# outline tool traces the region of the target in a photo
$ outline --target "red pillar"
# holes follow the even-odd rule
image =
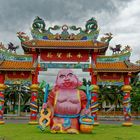
[[[124,87],[123,85],[122,89],[124,93],[123,102],[123,110],[125,123],[124,121],[123,126],[131,126],[132,125],[131,118],[131,106],[130,102],[131,100],[130,96],[130,92],[132,89],[132,88],[129,84],[129,77],[130,79],[129,75],[124,75]]]
[[[35,51],[35,49],[32,53],[32,62],[34,62],[38,59],[38,55]]]
[[[32,85],[30,86],[31,92],[31,96],[30,107],[30,112],[31,110],[30,114],[31,112],[30,116],[30,120],[29,124],[38,124],[37,117],[37,108],[38,110],[37,102],[38,88],[38,65],[35,71],[32,71]],[[33,63],[36,63],[38,56],[36,53],[33,53]]]
[[[99,124],[97,119],[98,105],[98,93],[99,87],[96,85],[97,81],[97,76],[92,73],[92,85],[94,86],[93,89],[92,95],[91,106],[91,112],[93,117],[94,115],[94,119],[95,123],[93,124],[98,125]]]
[[[6,87],[4,84],[5,74],[1,72],[0,73],[0,124],[4,124],[3,116],[4,110],[4,91]]]
[[[91,81],[92,85],[94,85],[93,91],[92,93],[91,108],[91,112],[93,117],[94,115],[94,121],[95,121],[94,125],[99,125],[99,123],[97,119],[98,105],[98,92],[99,88],[97,84],[97,74],[98,73],[94,72],[94,68],[93,68],[95,64],[96,66],[96,60],[97,56],[96,52],[95,54],[93,53],[91,57],[92,59],[92,64],[91,77]]]

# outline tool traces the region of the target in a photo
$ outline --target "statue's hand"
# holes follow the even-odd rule
[[[91,110],[89,109],[84,108],[86,109],[81,110],[81,115],[91,115]]]
[[[43,109],[47,108],[48,104],[47,103],[43,103],[42,108]]]
[[[51,112],[51,119],[54,115],[54,109],[52,105],[48,102],[47,103],[43,103],[42,108],[43,109],[45,109],[50,108]]]

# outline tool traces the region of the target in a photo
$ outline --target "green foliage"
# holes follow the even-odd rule
[[[47,83],[43,80],[42,80],[39,85],[40,90],[41,89],[45,88],[46,84]]]
[[[132,111],[136,111],[138,113],[140,110],[140,82],[138,76],[137,76],[131,80],[132,85],[131,83],[132,88],[131,95],[131,103],[132,107],[131,105]]]
[[[117,105],[121,106],[123,99],[123,92],[121,91],[121,87],[117,86],[108,86],[104,85],[106,86],[100,86],[98,96],[99,94],[99,102],[101,106],[103,102],[107,102],[111,104],[109,105],[113,105],[117,106]],[[134,111],[138,113],[140,110],[140,83],[138,75],[137,76],[135,75],[131,80],[132,91],[130,92],[131,94],[131,105],[132,111]],[[102,106],[101,107],[102,109]]]
[[[99,103],[101,106],[103,102],[107,102],[111,105],[113,105],[117,106],[117,105],[121,106],[123,97],[123,94],[121,90],[121,87],[115,86],[108,86],[104,85],[106,86],[100,86],[98,96],[99,94]],[[102,109],[102,106],[101,107]]]
[[[13,107],[11,108],[13,108],[12,112],[15,113],[15,109],[17,102],[18,104],[19,96],[20,93],[21,105],[25,105],[29,100],[31,96],[30,91],[29,85],[19,84],[11,84],[6,86],[8,86],[8,87],[5,91],[4,96],[5,102],[5,106],[6,110],[8,107],[7,103],[10,102]]]
[[[44,93],[43,89],[39,89],[38,92],[38,99],[37,97],[38,101],[37,99],[38,104],[38,108],[40,106],[42,106],[44,97]]]

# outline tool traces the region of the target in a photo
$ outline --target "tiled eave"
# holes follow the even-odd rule
[[[32,63],[33,62],[27,62],[13,61],[4,61],[0,63],[0,70],[3,71],[30,71],[35,69],[35,68]]]
[[[101,42],[95,41],[97,42],[93,42],[92,40],[85,41],[79,40],[81,41],[73,41],[57,40],[29,40],[31,41],[23,42],[22,41],[22,46],[29,48],[36,48],[40,49],[38,48],[45,49],[101,49],[106,48],[108,47],[108,43]]]
[[[133,73],[137,72],[135,73],[140,72],[140,69],[99,69],[93,68],[94,71],[101,72],[135,72]]]
[[[133,64],[134,65],[129,65],[125,62],[116,62],[112,63],[97,63],[95,64],[97,65],[93,66],[93,70],[99,72],[140,72],[140,66],[135,65]]]

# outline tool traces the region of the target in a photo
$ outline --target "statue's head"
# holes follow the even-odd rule
[[[56,86],[60,88],[67,89],[73,89],[81,85],[81,81],[80,83],[77,77],[73,72],[72,70],[66,69],[62,69],[64,70],[60,70],[57,76],[56,82]]]

